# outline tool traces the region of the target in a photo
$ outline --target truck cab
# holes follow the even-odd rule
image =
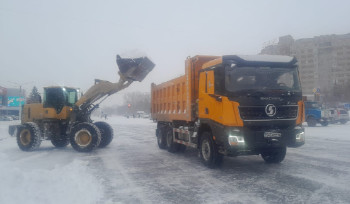
[[[315,127],[318,123],[322,125],[322,126],[326,126],[328,125],[330,121],[329,122],[330,117],[329,112],[328,110],[322,108],[322,105],[318,102],[306,101],[305,104],[305,109],[306,121],[309,127]]]
[[[262,153],[276,147],[284,150],[284,146],[298,146],[304,144],[304,131],[302,124],[304,113],[304,108],[298,70],[295,59],[290,57],[274,56],[223,56],[221,61],[216,60],[203,65],[203,69],[200,71],[198,111],[200,120],[208,124],[211,128],[216,143],[223,154],[234,156],[255,153]]]

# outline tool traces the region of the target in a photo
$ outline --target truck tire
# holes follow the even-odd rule
[[[307,119],[307,123],[309,127],[315,127],[317,123],[316,119],[312,117],[311,117]]]
[[[201,137],[199,150],[200,152],[200,156],[202,163],[206,166],[210,168],[213,168],[221,164],[223,157],[218,151],[218,149],[216,145],[212,139],[212,134],[209,132],[203,132]]]
[[[29,123],[24,123],[22,127],[18,127],[20,128],[17,130],[16,138],[17,136],[17,143],[20,149],[24,151],[33,151],[39,147],[41,143],[41,132],[37,124],[32,122],[27,122]]]
[[[159,148],[162,149],[166,149],[167,145],[166,134],[164,134],[165,132],[164,128],[158,128],[156,131],[157,143]]]
[[[173,132],[171,128],[169,128],[165,130],[166,132],[166,144],[168,152],[174,153],[178,151],[179,149],[179,144],[174,142],[173,139]]]
[[[77,151],[82,152],[90,152],[94,149],[100,144],[101,138],[101,134],[97,126],[91,123],[83,122],[85,123],[80,123],[74,126],[71,131],[69,135],[70,142],[72,147]]]
[[[51,138],[51,142],[55,147],[59,148],[66,147],[69,143],[69,137],[68,139],[67,135],[53,135]]]
[[[321,125],[324,126],[328,126],[329,122],[328,124],[328,121],[325,121],[321,122]]]
[[[267,164],[268,163],[279,163],[283,161],[285,157],[286,153],[286,147],[284,144],[284,146],[276,148],[267,149],[261,152],[261,156]]]
[[[102,121],[98,122],[95,122],[94,124],[99,130],[101,134],[101,140],[99,145],[98,146],[99,148],[103,148],[110,144],[113,139],[114,135],[112,127],[107,123]]]

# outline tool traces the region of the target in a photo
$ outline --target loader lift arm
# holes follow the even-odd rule
[[[102,101],[109,96],[126,88],[130,85],[135,81],[141,82],[154,67],[156,65],[146,57],[134,58],[122,58],[117,54],[117,64],[120,70],[118,73],[120,77],[118,82],[114,83],[107,81],[103,80],[95,79],[95,84],[89,88],[87,92],[75,103],[74,112],[75,117],[72,117],[73,122],[78,120],[79,121],[89,121],[91,112],[98,107],[98,104],[93,104],[97,101],[104,97],[105,97]]]

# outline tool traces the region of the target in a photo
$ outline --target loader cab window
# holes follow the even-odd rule
[[[77,91],[74,89],[64,88],[60,87],[54,88],[45,88],[44,93],[44,108],[54,108],[58,114],[61,112],[64,107],[64,106],[68,106],[72,107],[76,102],[78,97],[77,96]]]

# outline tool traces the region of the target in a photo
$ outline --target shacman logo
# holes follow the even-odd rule
[[[269,116],[270,117],[275,116],[277,111],[276,112],[276,107],[272,104],[268,104],[265,109],[265,111],[268,117]]]

